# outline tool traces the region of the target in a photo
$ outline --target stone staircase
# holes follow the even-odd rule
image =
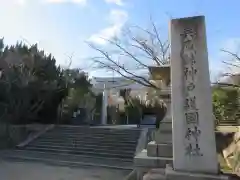
[[[24,147],[13,150],[8,150],[1,154],[2,157],[9,160],[32,161],[61,165],[82,166],[94,166],[133,170],[133,160],[141,131],[141,129],[133,128],[129,129],[93,127],[93,128],[88,127],[66,126],[58,126],[39,137]]]

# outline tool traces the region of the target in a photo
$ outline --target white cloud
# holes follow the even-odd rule
[[[110,3],[111,3],[115,4],[119,6],[123,6],[124,5],[123,0],[105,0],[105,2]]]
[[[92,42],[97,44],[104,45],[107,43],[106,40],[109,40],[115,36],[120,33],[121,27],[121,25],[116,25],[109,27],[102,30],[98,33],[91,36],[88,40]]]
[[[107,41],[105,40],[109,40],[117,36],[121,33],[121,30],[126,22],[128,18],[128,15],[126,11],[120,10],[113,10],[110,12],[109,19],[112,25],[101,30],[97,33],[92,35],[88,40],[89,41],[96,44],[103,45],[107,44]]]
[[[7,6],[18,5],[22,5],[26,3],[26,0],[0,0],[1,6]]]
[[[72,3],[76,4],[83,5],[83,6],[87,4],[87,0],[36,0],[37,2],[46,3],[56,3],[54,4],[61,3]],[[23,5],[28,3],[29,2],[31,1],[29,0],[0,0],[0,3],[4,5]]]
[[[26,3],[26,0],[17,0],[17,3],[22,5]]]
[[[127,21],[128,17],[128,15],[126,11],[122,10],[111,10],[109,17],[110,22],[117,24],[123,24]]]
[[[50,3],[73,3],[82,5],[86,5],[87,1],[88,0],[45,0],[45,2]]]
[[[37,0],[38,2],[53,3],[73,3],[82,5],[86,5],[88,0]],[[0,0],[0,3],[3,5],[15,4],[19,4],[22,5],[28,3],[26,2],[31,0]],[[123,0],[105,0],[106,3],[110,3],[115,4],[119,6],[123,6],[124,5]]]

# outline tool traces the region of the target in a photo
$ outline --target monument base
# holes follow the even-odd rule
[[[134,157],[134,165],[136,168],[143,167],[150,168],[148,169],[155,168],[165,168],[166,166],[166,164],[168,164],[172,163],[172,158],[168,157],[149,157],[147,154],[147,150],[145,149],[143,150]]]
[[[137,175],[137,180],[143,180],[144,174],[148,175],[148,172],[153,170],[150,169],[160,169],[164,171],[165,171],[166,164],[171,164],[173,159],[172,158],[172,135],[171,130],[169,131],[164,131],[163,133],[163,129],[158,129],[160,130],[155,130],[154,135],[154,141],[149,142],[146,148],[147,149],[144,149],[134,157],[134,168],[136,169]],[[166,126],[162,126],[162,128],[167,128],[171,127],[171,123]],[[156,178],[158,177],[158,176],[155,172]],[[161,128],[161,123],[160,126]]]
[[[158,157],[160,155],[163,157],[167,157],[172,158],[172,153],[173,155],[172,148],[172,144],[168,143],[164,143],[158,144],[154,141],[152,141],[148,143],[147,148],[147,156],[150,157]]]
[[[168,165],[165,170],[165,176],[167,180],[227,180],[231,179],[227,176],[226,176],[219,174],[206,174],[200,173],[184,172],[172,170],[174,169],[169,165]]]
[[[227,176],[215,174],[205,174],[199,173],[185,172],[175,171],[169,166],[168,165],[166,169],[160,169],[162,168],[156,169],[152,169],[147,173],[143,176],[143,180],[227,180],[231,179]]]

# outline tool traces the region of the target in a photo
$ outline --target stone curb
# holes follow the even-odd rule
[[[136,180],[137,178],[137,171],[136,170],[132,170],[134,171],[130,171],[132,172],[123,179],[125,180]]]
[[[48,126],[42,130],[38,132],[34,135],[27,138],[27,139],[16,146],[18,148],[22,148],[24,147],[34,140],[48,131],[54,128],[55,126],[56,125],[52,124]]]

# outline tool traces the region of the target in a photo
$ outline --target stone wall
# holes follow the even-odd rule
[[[223,157],[228,167],[232,169],[232,171],[239,174],[240,176],[240,132],[233,132],[231,133],[226,133],[222,134],[218,133],[217,136],[216,140],[217,140],[219,150],[221,150],[222,154]]]
[[[226,171],[230,171],[229,170],[240,175],[240,131],[237,130],[239,129],[233,128],[232,128],[231,132],[229,128],[225,129],[222,128],[221,131],[216,132],[216,139],[217,151],[219,155],[220,160],[219,158],[220,164],[222,169]]]

